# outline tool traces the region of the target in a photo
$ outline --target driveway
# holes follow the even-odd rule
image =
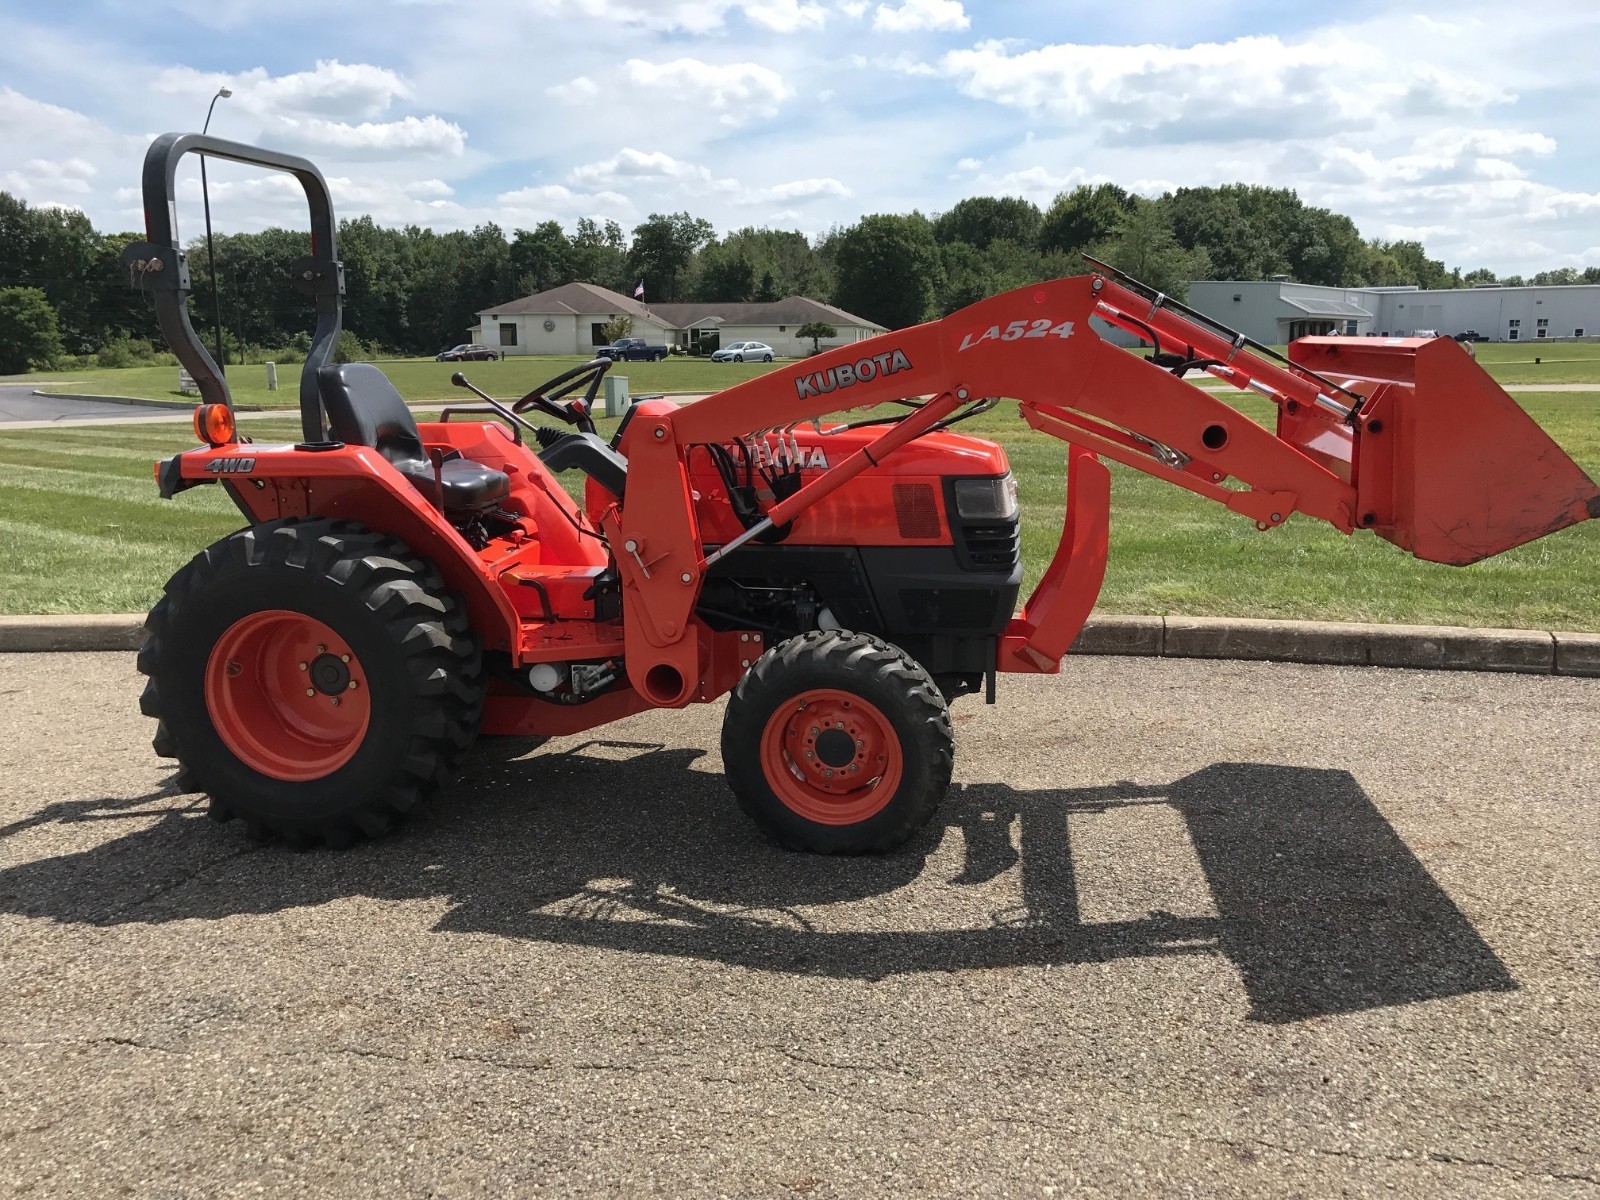
[[[212,824],[151,754],[130,655],[19,655],[0,658],[0,1168],[16,1195],[631,1196],[1595,1196],[1600,1190],[1600,765],[1600,692],[1593,680],[1144,659],[1074,658],[1062,679],[1002,679],[999,707],[959,701],[956,784],[925,836],[892,857],[836,860],[781,853],[759,840],[728,798],[717,754],[719,707],[638,716],[587,738],[479,745],[459,785],[395,837],[339,855],[252,844],[237,824]]]
[[[0,384],[0,427],[16,422],[45,423],[94,420],[101,421],[146,418],[164,411],[162,407],[59,398],[34,394],[35,384]]]

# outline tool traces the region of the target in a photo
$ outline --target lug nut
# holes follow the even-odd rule
[[[309,688],[305,690],[307,696],[315,696],[315,688]]]
[[[347,663],[350,661],[350,657],[348,654],[340,655],[341,662]]]
[[[325,653],[325,646],[320,644],[316,648],[318,654]]]
[[[356,689],[358,685],[357,681],[352,679],[348,682],[347,686],[347,690],[352,690]]]
[[[308,664],[305,662],[299,662],[299,670],[304,671],[308,670]]]
[[[341,702],[339,698],[334,697],[331,702],[333,707],[339,707]]]

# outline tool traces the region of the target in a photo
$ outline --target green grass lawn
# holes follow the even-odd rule
[[[1477,359],[1495,379],[1503,384],[1526,386],[1542,384],[1600,383],[1600,343],[1579,342],[1542,344],[1536,340],[1531,342],[1505,343],[1480,343],[1475,346]]]
[[[1302,515],[1268,534],[1214,504],[1121,466],[1114,466],[1112,549],[1101,612],[1246,616],[1600,630],[1600,590],[1594,586],[1600,555],[1600,521],[1585,524],[1471,567],[1452,568],[1419,562],[1368,533],[1347,537]],[[167,577],[200,547],[239,527],[237,514],[219,487],[195,488],[169,502],[158,499],[150,471],[153,460],[193,444],[180,423],[5,432],[0,426],[0,613],[130,612],[149,608]],[[1025,562],[1030,586],[1054,553],[1062,522],[1064,445],[1025,427],[1007,405],[963,427],[1003,443],[1021,483]],[[1522,394],[1519,402],[1593,475],[1600,475],[1600,394]],[[297,422],[275,418],[248,422],[247,429],[258,442],[298,438]]]
[[[380,365],[401,393],[412,402],[469,396],[450,384],[451,373],[462,369],[473,383],[499,398],[514,399],[546,380],[586,360],[576,356],[526,356],[494,362],[443,364],[427,359],[388,360]],[[1600,383],[1600,343],[1479,344],[1478,359],[1501,383],[1525,386],[1546,383]],[[669,358],[661,363],[619,363],[612,371],[629,379],[630,393],[678,392],[705,393],[728,387],[784,364],[717,364],[700,358]],[[176,367],[139,367],[116,370],[40,374],[39,385],[47,390],[138,398],[179,399]],[[268,392],[264,365],[230,367],[229,382],[236,404],[266,408],[296,406],[300,368],[298,364],[279,367],[280,390]]]
[[[404,397],[415,402],[441,399],[472,400],[471,394],[451,385],[451,374],[461,370],[473,384],[499,399],[516,399],[534,387],[587,360],[577,356],[523,356],[492,362],[438,363],[430,359],[391,360],[379,364]],[[709,359],[682,357],[656,362],[617,363],[610,374],[627,377],[632,395],[666,392],[705,393],[715,391],[756,376],[783,364],[712,363]],[[127,369],[42,374],[38,377],[43,390],[137,398],[180,399],[177,367],[136,367]],[[279,391],[267,391],[264,365],[231,366],[228,370],[228,382],[236,404],[264,408],[297,407],[300,364],[279,366]]]

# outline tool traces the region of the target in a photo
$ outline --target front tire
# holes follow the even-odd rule
[[[209,794],[214,819],[243,818],[252,837],[276,834],[292,844],[345,846],[364,836],[376,836],[448,781],[476,733],[484,695],[479,650],[459,598],[447,591],[434,568],[413,556],[400,540],[371,532],[353,521],[277,520],[240,531],[204,550],[173,576],[149,617],[138,669],[149,677],[140,708],[157,721],[156,754],[178,760],[180,786]]]
[[[737,363],[742,363],[745,361],[742,354],[733,356],[733,361]]]
[[[735,688],[727,707],[720,744],[728,780],[740,805],[772,841],[787,848],[826,854],[882,853],[901,845],[930,819],[949,786],[953,768],[953,734],[947,705],[927,671],[902,651],[870,635],[840,631],[813,631],[778,644],[761,657]]]

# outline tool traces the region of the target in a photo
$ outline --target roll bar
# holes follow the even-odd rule
[[[187,302],[190,280],[187,257],[178,239],[175,180],[178,163],[187,154],[194,153],[290,173],[304,188],[310,211],[311,253],[293,263],[293,286],[315,299],[317,317],[312,346],[301,371],[300,402],[303,435],[308,442],[325,438],[325,417],[316,383],[317,370],[332,360],[341,326],[344,289],[343,265],[337,258],[336,227],[330,194],[320,170],[306,159],[206,135],[170,133],[159,136],[147,150],[141,173],[147,241],[127,245],[120,258],[131,286],[152,296],[160,329],[176,356],[197,383],[203,402],[233,406],[227,382],[191,324]]]

